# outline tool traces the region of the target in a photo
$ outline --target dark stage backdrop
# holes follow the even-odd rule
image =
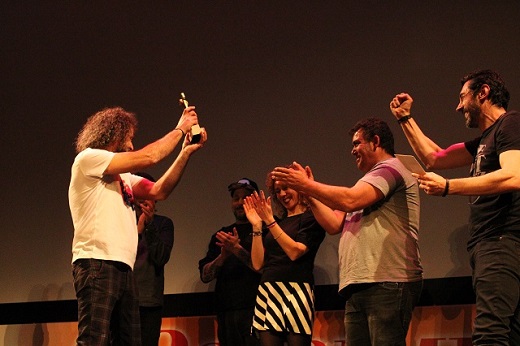
[[[175,242],[172,257],[166,268],[166,293],[206,292],[214,287],[200,283],[197,262],[204,255],[211,234],[222,226],[233,222],[227,184],[245,176],[255,180],[263,187],[264,177],[275,165],[286,165],[294,160],[312,167],[317,181],[350,186],[361,176],[351,156],[348,130],[358,119],[375,116],[389,120],[396,137],[396,150],[401,153],[413,153],[387,107],[394,94],[407,90],[414,98],[413,114],[425,132],[442,146],[479,135],[477,131],[465,129],[463,117],[455,112],[462,75],[477,68],[493,68],[502,73],[512,94],[511,108],[520,108],[520,71],[518,67],[520,2],[515,1],[340,1],[51,1],[4,1],[0,6],[0,112],[1,180],[0,303],[74,299],[70,262],[73,231],[67,197],[75,136],[87,117],[103,107],[118,105],[136,113],[141,124],[134,143],[137,149],[165,134],[174,127],[181,112],[176,100],[182,90],[197,108],[200,121],[210,134],[208,144],[192,158],[182,180],[170,199],[158,204],[159,213],[172,217],[175,224]],[[426,278],[458,277],[470,275],[465,245],[467,234],[467,198],[458,197],[441,198],[421,195],[422,208],[420,242]],[[327,237],[318,254],[316,269],[317,285],[337,283],[337,237]],[[173,160],[177,152],[149,172],[158,177]],[[466,176],[468,169],[444,172],[447,177]]]

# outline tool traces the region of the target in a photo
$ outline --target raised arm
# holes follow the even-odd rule
[[[253,232],[252,237],[251,257],[252,263],[253,268],[258,271],[262,269],[264,265],[264,250],[262,232],[262,220],[256,211],[253,204],[251,200],[250,201],[247,196],[244,201],[244,210],[249,221],[252,225]]]
[[[202,128],[201,139],[198,143],[192,144],[191,145],[189,135],[186,136],[184,140],[183,147],[176,159],[163,176],[154,183],[144,179],[132,189],[137,198],[160,200],[164,200],[169,196],[180,180],[191,155],[202,147],[207,139],[207,134],[204,128]]]
[[[390,109],[395,118],[398,120],[409,143],[416,154],[423,163],[429,169],[443,169],[460,167],[470,165],[473,159],[471,155],[466,149],[463,143],[457,143],[452,145],[445,149],[442,148],[424,134],[416,122],[411,116],[411,108],[413,101],[412,97],[406,93],[399,93],[390,101]]]
[[[106,175],[111,175],[129,172],[133,172],[143,170],[161,161],[172,152],[179,142],[190,129],[192,125],[199,123],[195,111],[195,107],[191,106],[184,110],[175,128],[160,139],[148,145],[141,149],[136,151],[120,152],[116,153],[104,173]]]

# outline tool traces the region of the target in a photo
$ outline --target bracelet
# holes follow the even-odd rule
[[[275,226],[276,222],[277,224],[276,220],[266,226],[268,229],[269,229]]]
[[[402,117],[398,119],[397,118],[397,122],[400,124],[402,124],[406,122],[413,117],[411,115],[407,115]]]
[[[249,234],[254,237],[258,236],[262,236],[262,232],[260,231],[254,231],[251,233]]]
[[[443,192],[441,196],[444,197],[448,195],[449,191],[449,179],[446,179],[445,182],[445,187]]]
[[[181,128],[176,128],[173,130],[177,130],[181,131],[181,133],[183,134],[183,138],[186,134]]]
[[[279,235],[274,238],[274,240],[276,240],[285,232],[281,231]]]

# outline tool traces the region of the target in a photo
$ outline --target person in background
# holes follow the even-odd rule
[[[446,169],[466,166],[470,168],[470,178],[446,179],[432,172],[419,176],[420,187],[428,194],[437,196],[458,195],[469,196],[470,217],[469,222],[470,236],[467,244],[472,268],[473,287],[476,294],[476,314],[472,339],[474,345],[520,345],[520,134],[520,113],[516,111],[507,111],[510,95],[500,75],[493,70],[480,70],[462,77],[457,112],[464,116],[466,127],[479,129],[480,133],[475,139],[453,144],[445,148],[439,146],[424,134],[411,115],[412,97],[405,93],[397,94],[390,102],[391,111],[401,126],[412,148],[428,169]]]
[[[199,267],[201,282],[208,283],[216,279],[215,291],[218,328],[217,332],[220,346],[229,346],[242,345],[249,346],[260,345],[257,336],[251,333],[251,322],[255,303],[256,291],[260,278],[260,274],[252,269],[251,262],[252,227],[245,215],[243,204],[245,197],[258,190],[257,184],[249,178],[243,178],[228,185],[228,190],[231,196],[231,208],[235,218],[235,222],[228,226],[223,227],[211,237],[206,256],[199,261]]]
[[[164,200],[169,196],[179,181],[192,154],[201,148],[207,140],[206,130],[202,131],[201,142],[191,145],[189,135],[185,135],[198,121],[194,106],[185,108],[175,127],[160,139],[138,150],[134,150],[132,142],[137,129],[137,120],[134,114],[118,107],[104,109],[89,117],[76,138],[76,156],[71,169],[71,178],[68,192],[70,209],[74,228],[72,247],[72,271],[78,306],[78,345],[99,346],[116,344],[137,346],[141,344],[138,293],[133,274],[133,269],[136,257],[138,238],[134,200]],[[166,158],[184,137],[182,148],[171,166],[156,183],[130,173],[151,167]]]
[[[170,257],[174,241],[174,225],[172,220],[168,217],[156,214],[156,200],[136,200],[136,208],[138,239],[137,255],[134,267],[134,274],[139,294],[139,306],[142,346],[158,346],[162,320],[162,313],[164,302],[164,268]],[[153,182],[157,181],[151,175],[144,172],[138,172],[137,175],[145,178]]]
[[[355,157],[357,168],[365,174],[351,187],[327,185],[314,180],[311,169],[294,163],[292,168],[276,167],[271,174],[274,179],[308,196],[313,213],[329,234],[341,234],[338,251],[339,259],[339,293],[346,298],[344,323],[346,346],[397,345],[404,346],[413,310],[419,300],[423,282],[418,240],[420,212],[419,191],[416,180],[394,155],[394,137],[387,123],[376,117],[359,121],[349,132],[352,139],[351,154]]]
[[[253,327],[259,334],[262,346],[283,346],[285,341],[290,346],[298,346],[311,345],[314,316],[314,261],[320,245],[325,237],[325,231],[314,217],[304,197],[296,191],[280,181],[273,180],[268,177],[267,186],[272,197],[265,198],[263,191],[254,193],[247,197],[244,205],[247,217],[253,226],[253,242],[251,254],[254,269],[263,273],[257,293]],[[264,223],[268,231],[264,240],[262,229]],[[275,213],[279,214],[280,218],[275,218]],[[271,201],[275,207],[274,214]]]

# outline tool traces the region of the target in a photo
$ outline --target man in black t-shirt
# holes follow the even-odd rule
[[[256,296],[260,278],[260,274],[252,269],[250,252],[252,241],[252,227],[245,215],[243,207],[244,198],[258,189],[257,183],[247,178],[243,178],[229,185],[228,189],[231,195],[231,206],[235,219],[235,223],[222,228],[211,237],[206,256],[199,261],[199,269],[202,282],[207,283],[215,279],[217,280],[215,288],[218,329],[218,338],[221,346],[248,345],[259,345],[259,340],[251,332],[251,327]]]
[[[520,345],[520,150],[520,113],[516,111],[506,111],[509,101],[509,93],[499,75],[492,70],[482,70],[467,75],[461,81],[462,86],[456,110],[464,115],[467,128],[479,128],[481,135],[473,140],[454,144],[444,149],[425,136],[411,116],[410,111],[413,100],[407,93],[398,94],[390,103],[390,109],[402,127],[407,138],[415,152],[429,169],[444,169],[466,166],[471,167],[471,177],[449,180],[431,172],[418,176],[420,186],[427,194],[444,196],[451,194],[470,196],[470,237],[468,243],[472,268],[473,284],[476,295],[476,315],[473,334],[473,345]]]

